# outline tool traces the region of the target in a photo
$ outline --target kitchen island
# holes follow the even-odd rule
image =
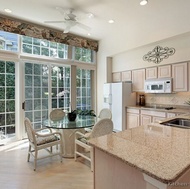
[[[171,189],[182,189],[180,188],[190,189],[190,129],[184,129],[166,126],[157,123],[153,123],[146,126],[141,126],[116,133],[96,138],[90,140],[90,144],[94,147],[94,189]]]

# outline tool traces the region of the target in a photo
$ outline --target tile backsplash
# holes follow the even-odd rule
[[[143,94],[145,95],[146,103],[147,104],[153,105],[157,104],[162,105],[181,106],[187,106],[187,108],[190,108],[190,105],[185,104],[186,101],[190,100],[190,92],[177,92],[179,93],[165,94]],[[140,93],[137,96],[137,104],[138,102],[138,97]]]

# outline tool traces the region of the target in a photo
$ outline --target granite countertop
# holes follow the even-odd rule
[[[144,106],[140,106],[136,105],[137,106],[133,105],[135,106],[126,106],[126,108],[132,108],[144,110],[148,110],[159,111],[171,113],[183,113],[187,114],[185,113],[190,113],[190,108],[178,107],[174,107],[174,109],[170,109],[168,110],[161,106],[152,107],[146,106],[148,107]],[[172,107],[171,105],[167,105],[169,106],[165,106],[168,107]]]
[[[190,168],[190,129],[183,129],[174,127],[164,126],[158,123],[152,123],[146,126],[141,126],[123,131],[100,137],[92,139],[89,142],[91,145],[119,159],[129,165],[164,183],[175,182],[186,170]],[[182,116],[185,118],[190,118],[190,116]]]

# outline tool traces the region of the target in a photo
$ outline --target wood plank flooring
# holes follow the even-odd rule
[[[80,162],[76,162],[72,159],[63,158],[63,162],[61,163],[58,156],[50,158],[39,160],[37,164],[37,170],[33,172],[33,159],[31,156],[31,161],[27,163],[27,156],[28,144],[27,140],[20,141],[10,144],[4,146],[0,146],[0,188],[5,189],[53,189],[51,188],[58,189],[93,189],[93,174],[90,170],[89,165]]]

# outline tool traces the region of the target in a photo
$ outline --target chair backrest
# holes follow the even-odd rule
[[[65,117],[65,112],[64,114],[63,110],[59,109],[55,109],[51,111],[50,114],[50,119],[53,121],[57,121],[63,119],[64,115]]]
[[[100,112],[98,117],[101,119],[107,118],[110,119],[112,118],[112,112],[107,108],[103,108]]]
[[[35,143],[36,142],[35,137],[35,132],[33,128],[32,127],[31,121],[27,118],[26,117],[24,121],[26,132],[27,132],[28,140],[33,143]]]
[[[97,122],[93,127],[89,137],[90,138],[98,137],[112,133],[113,129],[113,123],[111,119],[105,118],[106,119],[102,119]]]

